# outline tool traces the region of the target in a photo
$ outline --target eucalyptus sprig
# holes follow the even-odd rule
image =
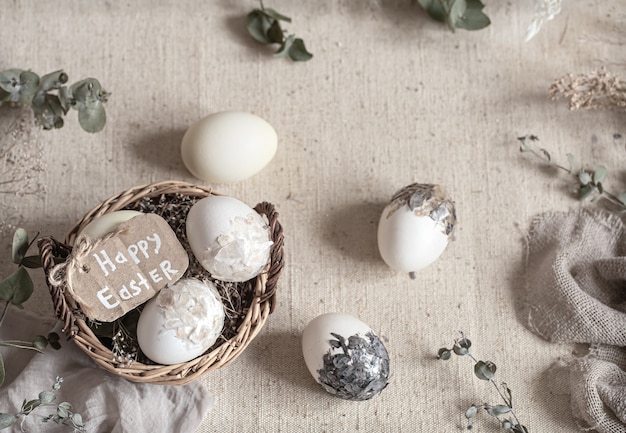
[[[28,70],[16,69],[10,69],[0,73],[0,105],[7,103],[18,106],[25,105],[31,105],[36,121],[46,130],[61,128],[64,124],[63,118],[71,108],[78,110],[78,118],[80,126],[87,132],[94,133],[103,129],[106,122],[106,114],[104,106],[110,94],[103,89],[99,81],[94,78],[87,78],[68,86],[64,85],[68,82],[68,75],[61,70],[50,73],[40,77],[35,73]]]
[[[479,0],[412,0],[413,2],[417,1],[428,13],[431,17],[438,21],[445,22],[453,33],[458,28],[468,30],[479,30],[488,26],[491,22],[488,16],[481,11],[486,6]]]
[[[27,416],[31,415],[34,416],[34,411],[41,408],[52,408],[54,412],[45,416],[41,416],[41,422],[44,423],[51,421],[59,425],[64,425],[70,427],[73,432],[85,432],[85,424],[82,417],[79,413],[73,412],[71,403],[66,402],[62,402],[58,404],[53,403],[56,398],[56,392],[60,389],[63,378],[57,377],[51,389],[40,392],[36,399],[28,400],[24,400],[19,412],[14,414],[10,413],[0,413],[0,430],[9,428],[20,421],[20,430],[25,432],[24,425]]]
[[[553,161],[549,152],[545,149],[532,144],[540,141],[537,136],[531,134],[517,138],[520,143],[520,152],[525,153],[529,153],[551,166],[566,172],[574,177],[576,184],[576,190],[578,199],[582,201],[588,199],[593,203],[601,199],[605,199],[622,212],[626,211],[626,191],[616,195],[606,191],[603,183],[609,174],[605,166],[600,165],[594,170],[589,170],[582,167],[576,171],[574,167],[575,159],[571,152],[566,155],[568,162],[567,166],[562,165]]]
[[[274,56],[279,57],[288,57],[294,61],[308,61],[314,56],[307,51],[304,42],[301,38],[297,38],[294,34],[285,35],[285,32],[281,25],[281,22],[291,23],[291,18],[280,13],[270,8],[265,8],[262,1],[260,1],[260,8],[256,8],[247,15],[247,29],[250,35],[257,41],[266,45],[280,44]]]
[[[34,240],[30,242],[27,232],[22,228],[18,228],[15,232],[12,245],[12,261],[19,266],[15,271],[0,283],[0,302],[4,302],[4,306],[0,319],[0,327],[3,323],[8,311],[9,305],[13,305],[19,308],[23,308],[22,304],[30,298],[33,292],[34,284],[28,272],[28,268],[38,268],[42,266],[39,255],[27,255],[30,248]],[[59,350],[60,346],[59,342],[60,338],[57,333],[51,332],[47,336],[37,335],[32,341],[12,340],[0,340],[0,346],[31,350],[41,352],[49,343],[52,348]],[[5,377],[5,371],[3,358],[0,353],[0,385],[3,384]]]
[[[494,378],[497,367],[493,362],[479,360],[473,356],[470,350],[472,343],[461,331],[460,338],[455,340],[453,347],[449,349],[445,347],[439,349],[437,358],[441,360],[449,360],[453,353],[459,356],[468,356],[474,363],[474,373],[477,378],[492,383],[504,403],[493,405],[486,403],[478,405],[472,404],[466,411],[465,416],[467,419],[467,429],[470,430],[473,428],[472,420],[478,413],[482,409],[490,415],[498,420],[502,428],[506,431],[514,433],[529,433],[528,428],[521,424],[513,408],[512,392],[506,383],[502,382],[499,386]]]

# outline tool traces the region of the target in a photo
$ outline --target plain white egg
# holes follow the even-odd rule
[[[368,400],[382,391],[388,384],[390,369],[390,360],[385,346],[368,325],[351,315],[340,313],[327,313],[316,317],[305,327],[302,337],[302,349],[305,362],[312,376],[328,392],[343,399],[359,401]]]
[[[192,174],[198,178],[212,183],[229,183],[236,182],[249,178],[263,169],[273,158],[277,150],[277,135],[275,129],[265,120],[251,113],[234,111],[225,111],[212,114],[199,120],[189,128],[182,139],[181,152],[183,163]]]
[[[79,232],[79,235],[85,235],[92,239],[99,238],[116,229],[121,224],[133,218],[134,217],[142,214],[141,212],[132,210],[120,210],[104,214],[94,219]]]
[[[140,315],[137,325],[137,341],[143,353],[150,359],[158,364],[169,365],[190,361],[201,355],[206,351],[216,342],[222,331],[225,317],[224,307],[220,297],[213,283],[192,279],[181,279],[176,283],[161,290],[158,295],[147,302]]]
[[[247,281],[257,276],[269,262],[272,243],[269,228],[263,218],[253,209],[244,203],[232,197],[212,195],[204,198],[195,203],[189,211],[186,221],[186,233],[190,247],[195,257],[206,270],[216,279],[231,282],[240,282]]]
[[[456,213],[454,203],[447,194],[444,188],[439,185],[425,184],[411,184],[397,192],[383,211],[378,226],[377,238],[380,255],[388,266],[397,271],[408,273],[413,277],[415,272],[433,263],[443,252],[446,248],[456,223]]]

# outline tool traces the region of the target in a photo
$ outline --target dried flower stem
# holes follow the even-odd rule
[[[570,99],[569,107],[571,110],[584,109],[626,109],[626,81],[621,80],[619,76],[611,73],[603,66],[599,70],[595,70],[587,74],[581,74],[577,75],[569,74],[558,79],[550,86],[549,93],[554,101],[562,97]]]

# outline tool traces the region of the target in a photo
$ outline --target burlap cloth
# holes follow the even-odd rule
[[[572,413],[582,428],[603,433],[626,433],[626,236],[623,223],[616,215],[602,211],[580,210],[567,213],[546,213],[533,218],[529,235],[526,266],[527,324],[532,330],[546,339],[555,342],[584,343],[590,345],[587,355],[566,360],[565,366],[569,371]]]

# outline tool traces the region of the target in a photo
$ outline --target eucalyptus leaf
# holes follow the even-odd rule
[[[78,115],[79,123],[84,130],[88,132],[93,133],[98,132],[103,129],[106,123],[106,113],[103,106],[100,104],[93,108],[84,108],[79,111]]]
[[[438,352],[438,359],[445,360],[449,360],[451,357],[451,352],[449,349],[445,348],[440,348]]]
[[[34,285],[28,273],[24,267],[20,267],[15,271],[9,277],[0,283],[0,300],[5,301],[9,301],[15,305],[20,306],[24,302],[29,299],[33,291]]]
[[[48,345],[48,341],[44,336],[40,335],[39,335],[34,338],[33,342],[33,346],[40,351],[42,351]]]
[[[446,20],[451,30],[453,31],[456,29],[458,21],[460,21],[465,13],[467,6],[466,0],[450,0],[451,2],[449,9],[448,15]]]
[[[472,405],[466,410],[465,417],[468,418],[468,419],[473,417],[477,414],[478,410],[478,408],[474,405]]]
[[[259,9],[255,9],[247,15],[246,20],[247,29],[249,33],[253,38],[259,42],[266,44],[272,43],[268,36],[268,31],[274,21],[269,19],[265,13]]]
[[[16,264],[21,264],[22,260],[24,257],[29,247],[29,240],[28,235],[26,230],[22,228],[18,228],[15,232],[13,237],[12,248],[12,261]]]
[[[463,16],[455,23],[456,27],[471,31],[476,30],[480,30],[490,25],[491,22],[487,15],[482,12],[478,10],[468,8],[465,12]]]
[[[619,193],[618,198],[621,203],[625,205],[626,205],[626,192],[621,192],[623,193]]]
[[[82,417],[79,413],[74,413],[73,415],[72,413],[71,419],[74,425],[78,427],[83,427],[84,425],[84,423]]]
[[[4,365],[4,361],[1,352],[0,354],[0,386],[2,386],[4,382],[6,374]],[[1,423],[0,425],[1,427]]]
[[[21,264],[25,267],[28,268],[34,269],[43,267],[42,266],[41,257],[38,255],[33,255],[25,257],[24,257]]]
[[[314,56],[308,52],[305,46],[304,41],[300,38],[296,38],[293,43],[289,49],[288,53],[290,58],[294,61],[307,61],[309,60]]]
[[[477,377],[481,380],[490,380],[494,377],[496,370],[496,366],[493,362],[489,361],[478,361],[474,366],[474,372]]]
[[[63,70],[59,70],[42,76],[39,85],[41,91],[47,92],[47,91],[60,88],[64,84],[68,82],[68,76]]]
[[[588,184],[581,186],[578,191],[578,199],[582,201],[586,199],[597,192],[597,189],[592,184],[588,183]]]
[[[5,413],[0,413],[0,430],[3,429],[13,426],[18,420],[18,418],[16,415]]]
[[[489,415],[496,417],[503,415],[507,413],[511,412],[512,409],[509,406],[505,405],[496,405],[494,406],[486,406],[485,409]]]
[[[276,53],[273,55],[276,57],[286,57],[289,53],[289,51],[295,39],[295,35],[289,35],[283,42]]]
[[[21,411],[22,412],[26,415],[30,414],[34,409],[41,405],[41,401],[39,399],[36,399],[25,402],[22,406]]]
[[[418,0],[418,2],[427,12],[432,18],[438,21],[442,22],[446,22],[448,13],[446,9],[444,9],[443,2],[448,0]]]
[[[42,404],[48,404],[52,402],[56,399],[56,395],[53,392],[49,391],[41,391],[38,396],[41,403]]]
[[[515,433],[529,433],[529,431],[525,426],[518,424],[517,424],[512,427],[512,432]]]
[[[602,182],[606,179],[608,172],[605,166],[598,166],[596,170],[593,175],[593,182],[597,184]]]
[[[20,74],[24,71],[20,69],[10,69],[0,73],[0,88],[7,92],[12,94],[18,92],[19,88],[16,87],[20,80]]]
[[[587,185],[592,181],[592,177],[588,172],[584,171],[581,170],[578,175],[579,180],[582,186],[583,185]]]
[[[280,21],[291,22],[291,18],[280,13],[271,8],[264,8],[263,11],[266,15],[270,17]]]
[[[284,39],[284,34],[282,29],[278,21],[274,20],[269,28],[267,32],[267,37],[270,43],[282,43]]]
[[[57,406],[57,416],[63,419],[68,417],[69,415],[68,410],[69,410],[71,406],[69,407],[64,406],[65,403],[62,403]],[[68,405],[70,404],[68,403],[67,403]]]

